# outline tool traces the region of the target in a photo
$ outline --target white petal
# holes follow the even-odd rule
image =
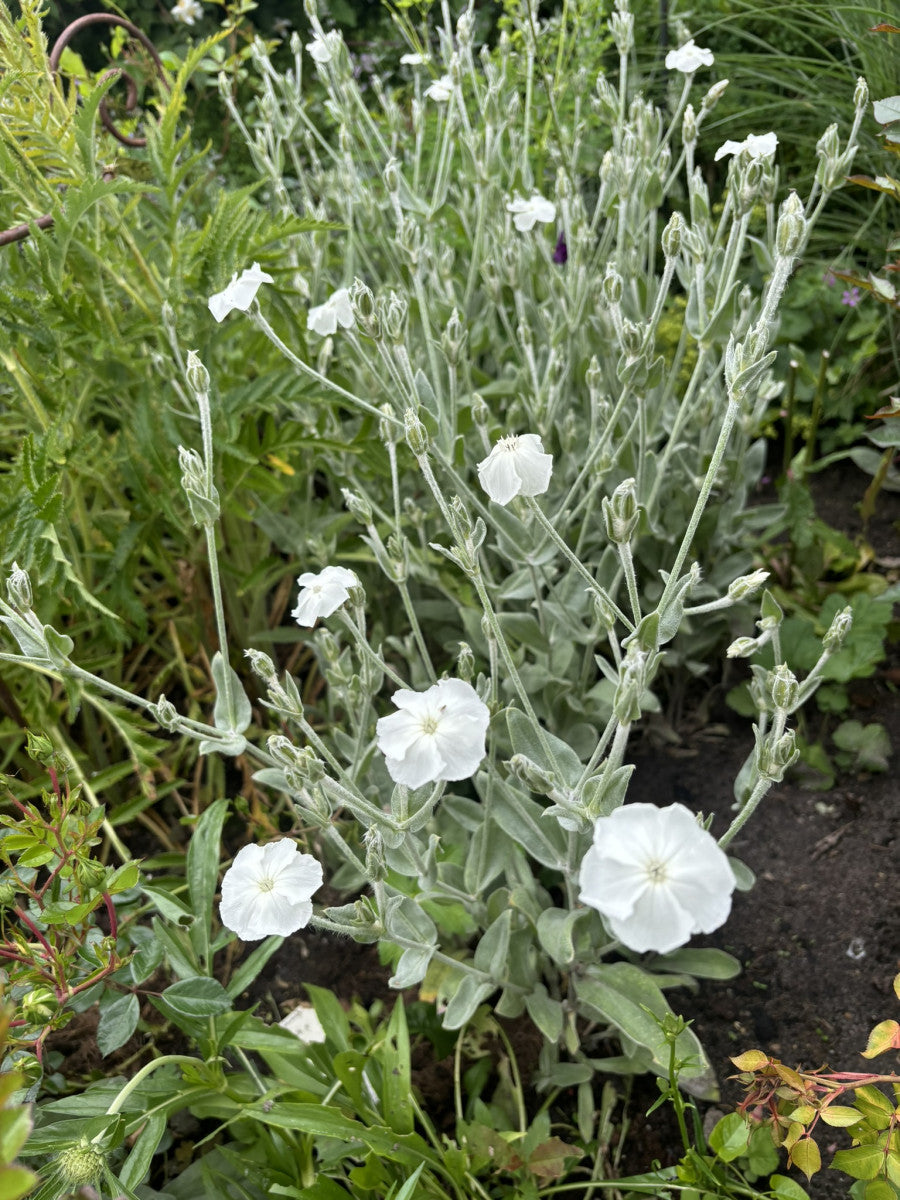
[[[504,505],[508,504],[521,491],[521,479],[515,468],[512,456],[509,452],[499,451],[496,445],[490,455],[477,465],[477,469],[481,485],[492,501]]]
[[[307,328],[322,337],[331,336],[337,331],[337,315],[331,306],[327,303],[311,308],[307,316]]]
[[[395,759],[402,759],[410,749],[422,735],[422,719],[413,712],[399,711],[379,719],[376,724],[376,735],[378,747],[385,756]]]
[[[532,434],[519,435],[515,456],[515,467],[521,482],[521,495],[532,496],[542,494],[547,491],[551,477],[553,460],[551,455],[544,453],[540,436]]]
[[[400,783],[414,789],[444,777],[442,773],[445,765],[439,753],[434,737],[422,733],[406,751],[402,758],[385,757],[386,766],[391,777],[396,783]]]
[[[685,944],[690,938],[694,930],[691,916],[664,885],[648,886],[639,898],[630,917],[623,920],[608,918],[609,930],[625,945],[637,952],[654,951],[658,953],[667,953]]]
[[[341,288],[332,295],[329,302],[335,314],[338,324],[345,329],[353,327],[355,321],[349,289]]]

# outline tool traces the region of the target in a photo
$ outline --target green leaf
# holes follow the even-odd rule
[[[398,998],[388,1025],[387,1036],[383,1045],[382,1067],[383,1071],[381,1095],[384,1117],[390,1127],[399,1134],[413,1133],[414,1119],[411,1094],[411,1058],[409,1036],[402,997]]]
[[[898,1193],[896,1188],[891,1185],[887,1180],[881,1179],[876,1179],[868,1183],[865,1188],[864,1195],[864,1200],[896,1200]]]
[[[149,1114],[117,1176],[122,1188],[132,1191],[144,1181],[150,1169],[151,1161],[166,1131],[167,1123],[165,1113],[156,1112]]]
[[[555,821],[543,819],[544,808],[519,790],[508,780],[497,780],[492,816],[504,831],[533,858],[543,865],[559,870],[564,870],[566,861],[564,835]]]
[[[624,1036],[650,1052],[654,1068],[664,1075],[668,1071],[669,1047],[658,1022],[672,1012],[662,992],[647,972],[627,961],[590,967],[584,976],[575,980],[576,996],[591,1018],[599,1016],[616,1026]],[[680,1077],[684,1088],[703,1097],[715,1095],[714,1077],[701,1045],[688,1027],[676,1039],[676,1054],[685,1064]]]
[[[308,983],[304,985],[326,1035],[327,1041],[334,1049],[345,1050],[349,1048],[350,1040],[350,1027],[348,1017],[340,1003],[331,991]]]
[[[7,1108],[0,1112],[0,1163],[5,1164],[11,1163],[27,1140],[32,1127],[32,1121],[29,1107]]]
[[[573,786],[579,782],[583,771],[583,766],[577,755],[565,742],[544,730],[538,734],[530,717],[519,709],[507,708],[506,713],[507,724],[514,753],[526,756],[552,776],[557,776],[561,784]],[[551,753],[545,750],[545,744]]]
[[[525,997],[526,1008],[532,1021],[550,1043],[556,1043],[562,1034],[564,1023],[564,1015],[562,1006],[560,1002],[550,997],[545,986],[539,983],[531,993]]]
[[[893,96],[873,101],[873,112],[876,122],[882,125],[887,125],[896,121],[900,121],[900,96]]]
[[[443,1025],[445,1029],[454,1030],[462,1028],[473,1016],[481,1002],[495,990],[495,984],[488,982],[480,982],[468,974],[461,977],[457,989],[448,1004],[443,1016]]]
[[[390,987],[398,989],[405,989],[419,983],[425,976],[434,953],[435,947],[430,945],[425,947],[404,949],[398,961],[394,972],[388,981]]]
[[[221,832],[228,810],[229,801],[224,798],[215,801],[201,815],[192,834],[187,853],[186,872],[192,912],[195,917],[191,930],[192,943],[201,965],[206,969],[209,965],[209,944],[214,896],[216,891],[218,879]]]
[[[747,1151],[750,1134],[750,1129],[746,1120],[734,1111],[720,1119],[709,1134],[709,1146],[722,1161],[729,1162],[741,1157]]]
[[[28,1169],[16,1164],[0,1167],[0,1200],[18,1200],[34,1188],[39,1181],[37,1176]]]
[[[867,1144],[836,1152],[830,1164],[830,1169],[838,1169],[856,1179],[873,1180],[881,1171],[884,1161],[884,1154],[882,1148],[877,1144]]]
[[[702,949],[684,948],[656,958],[652,963],[653,970],[685,974],[700,978],[720,980],[733,979],[741,973],[741,963],[736,957],[717,949]]]
[[[797,1181],[779,1174],[770,1176],[769,1185],[771,1190],[778,1200],[809,1200],[808,1193]]]
[[[216,979],[200,976],[181,980],[170,986],[153,1002],[164,1012],[175,1020],[180,1018],[199,1019],[217,1015],[229,1011],[231,1007],[231,1001],[223,986]]]
[[[236,673],[225,661],[219,650],[212,658],[211,669],[216,690],[216,698],[213,714],[213,724],[217,730],[242,734],[249,726],[252,719],[252,711],[250,702]],[[230,706],[228,702],[229,696],[226,690],[226,677],[230,683]]]
[[[254,949],[235,971],[226,989],[227,993],[232,1000],[236,1000],[254,981],[274,954],[280,949],[284,942],[284,937],[276,936],[270,936]]]
[[[790,1157],[791,1164],[805,1174],[808,1180],[821,1169],[821,1155],[818,1145],[812,1137],[802,1137],[791,1146]],[[832,1162],[832,1166],[836,1165]]]
[[[560,966],[566,966],[572,962],[576,954],[574,943],[574,927],[577,921],[589,915],[589,910],[583,907],[571,910],[548,908],[541,912],[537,922],[537,934],[542,949]]]
[[[130,1038],[136,1029],[140,1013],[139,1001],[135,993],[117,997],[111,1004],[101,1008],[97,1031],[97,1043],[103,1057],[124,1045]]]
[[[511,928],[512,910],[507,907],[491,924],[482,936],[474,952],[474,964],[476,969],[485,973],[500,981],[508,978],[508,968],[507,961]]]

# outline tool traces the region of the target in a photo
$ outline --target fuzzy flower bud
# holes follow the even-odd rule
[[[620,0],[616,12],[612,14],[609,20],[610,31],[615,42],[617,50],[620,56],[628,55],[634,46],[634,15],[627,9],[627,5]]]
[[[867,82],[864,77],[860,76],[857,80],[853,98],[854,106],[857,111],[863,110],[867,106],[869,97],[869,90]]]
[[[682,140],[685,145],[696,143],[698,131],[696,115],[692,105],[688,104],[683,115],[682,126]]]
[[[472,418],[476,425],[482,428],[486,427],[490,418],[490,410],[486,402],[479,392],[472,395],[471,410]]]
[[[800,753],[796,746],[795,732],[791,729],[787,730],[778,738],[771,736],[765,737],[761,736],[758,727],[753,731],[756,739],[756,756],[757,768],[761,776],[774,782],[781,782],[787,769],[796,761]]]
[[[68,1147],[57,1156],[54,1164],[61,1180],[65,1182],[67,1192],[85,1187],[97,1181],[102,1175],[106,1159],[98,1147],[85,1138],[77,1145]]]
[[[33,601],[30,579],[27,572],[18,566],[14,560],[11,572],[6,581],[8,599],[11,605],[20,611],[26,612],[31,610]]]
[[[429,442],[427,430],[413,409],[407,409],[404,414],[404,428],[406,441],[413,453],[417,458],[427,453]]]
[[[780,664],[768,675],[767,686],[775,708],[791,712],[796,705],[799,693],[799,684],[795,676],[785,664]]]
[[[828,630],[823,639],[823,648],[830,654],[840,650],[852,627],[853,621],[852,608],[847,606],[835,615]]]
[[[712,111],[716,106],[727,88],[730,80],[724,79],[719,81],[710,87],[703,99],[701,106],[704,114]]]
[[[172,732],[178,728],[179,718],[178,712],[174,705],[166,698],[165,694],[161,694],[157,702],[148,706],[148,712],[162,729]]]
[[[792,191],[782,204],[776,231],[776,251],[779,256],[785,258],[793,258],[800,252],[806,236],[807,223],[802,202],[796,192]]]
[[[353,517],[366,527],[372,523],[373,517],[371,506],[368,500],[346,488],[341,488],[342,493],[346,507]]]
[[[608,264],[601,286],[601,296],[603,304],[607,307],[617,306],[621,301],[623,290],[623,282],[622,278],[613,265]]]
[[[748,599],[755,595],[769,577],[769,572],[759,569],[747,575],[742,576],[736,579],[729,585],[727,594],[730,601],[737,602]]]
[[[546,795],[555,789],[556,783],[547,772],[531,759],[522,754],[516,754],[505,764],[511,775],[518,781],[534,792]]]
[[[386,335],[393,343],[402,343],[404,338],[408,308],[408,301],[391,290],[387,305],[383,307],[382,316],[383,324]]]
[[[205,396],[209,394],[210,376],[195,350],[188,351],[185,375],[186,381],[191,390],[196,394]]]
[[[602,508],[607,537],[617,544],[624,545],[630,541],[639,520],[640,512],[637,500],[634,479],[630,477],[618,486],[611,497],[603,497]]]
[[[386,878],[388,870],[384,855],[384,845],[381,833],[371,826],[364,835],[363,842],[365,849],[365,872],[369,882],[382,881]]]
[[[744,658],[748,657],[756,651],[763,643],[763,639],[756,639],[744,636],[737,639],[730,644],[726,651],[727,658]]]
[[[467,333],[459,316],[458,310],[454,307],[441,338],[442,347],[449,363],[454,366],[458,363],[461,351],[465,345],[467,338]]]
[[[457,677],[468,683],[474,678],[475,672],[475,660],[473,652],[468,643],[464,642],[460,642],[457,657],[457,664],[456,671]]]
[[[370,288],[359,279],[355,279],[349,291],[352,309],[357,322],[364,333],[377,340],[381,338],[381,323],[374,294]]]
[[[265,653],[255,649],[251,649],[244,652],[245,656],[249,661],[254,674],[268,684],[276,680],[276,669],[273,660]]]

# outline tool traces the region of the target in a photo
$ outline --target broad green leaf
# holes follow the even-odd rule
[[[769,1185],[774,1195],[780,1200],[809,1200],[808,1192],[795,1180],[779,1174],[770,1176]]]
[[[564,870],[566,860],[564,835],[556,822],[543,819],[543,807],[525,795],[508,780],[497,780],[492,811],[492,816],[504,831],[533,858],[543,865],[559,870]]]
[[[657,958],[652,963],[653,969],[676,973],[681,973],[699,978],[726,980],[734,978],[741,973],[741,963],[736,957],[717,949],[702,949],[684,948]]]
[[[211,669],[216,690],[216,697],[213,713],[213,724],[217,730],[242,734],[250,725],[252,718],[252,708],[239,677],[225,661],[219,650],[212,658]],[[226,677],[230,685],[230,695],[226,688]]]
[[[873,1180],[881,1172],[884,1162],[884,1154],[880,1146],[876,1144],[867,1144],[836,1152],[830,1164],[830,1169],[838,1169],[856,1179]]]
[[[32,1127],[31,1113],[28,1107],[22,1107],[5,1109],[0,1112],[0,1163],[4,1164],[11,1163],[27,1140]]]
[[[393,974],[389,980],[389,985],[394,988],[405,989],[419,983],[425,977],[430,962],[433,956],[435,947],[429,945],[421,948],[410,948],[403,950]]]
[[[525,1005],[531,1020],[549,1042],[556,1043],[562,1034],[564,1023],[564,1015],[561,1003],[549,996],[546,987],[542,984],[537,984],[532,992],[525,997]]]
[[[626,1038],[650,1051],[655,1069],[662,1073],[668,1071],[669,1049],[658,1022],[671,1011],[662,992],[647,972],[630,963],[620,962],[588,967],[588,973],[575,981],[576,996],[591,1017],[599,1016],[613,1024]],[[714,1077],[701,1045],[689,1027],[679,1035],[676,1044],[677,1057],[688,1064],[682,1071],[681,1082],[685,1089],[704,1098],[717,1094]]]
[[[856,1109],[848,1106],[831,1105],[820,1109],[820,1117],[825,1124],[836,1127],[849,1127],[863,1120],[863,1114]]]
[[[572,786],[578,783],[583,773],[583,766],[577,755],[566,743],[543,729],[538,733],[531,718],[519,709],[509,708],[506,712],[507,724],[514,753],[526,756],[551,775],[559,775],[561,784]]]
[[[507,961],[511,928],[512,910],[507,908],[490,925],[481,938],[475,950],[474,963],[476,969],[485,973],[500,981],[508,978],[508,966]]]
[[[750,1134],[750,1128],[746,1120],[734,1111],[720,1119],[713,1128],[708,1139],[710,1147],[722,1161],[729,1162],[741,1157],[747,1150]]]
[[[38,1177],[27,1168],[16,1164],[0,1166],[0,1200],[17,1200],[32,1190],[39,1181]]]
[[[440,1166],[440,1161],[429,1145],[417,1134],[400,1135],[386,1127],[368,1126],[342,1115],[334,1109],[315,1104],[305,1104],[278,1101],[271,1105],[246,1106],[242,1112],[245,1117],[269,1126],[305,1133],[317,1138],[333,1138],[345,1143],[359,1143],[383,1158],[416,1167],[424,1160],[434,1166]]]
[[[350,1027],[347,1015],[340,1003],[330,990],[311,984],[304,984],[317,1016],[325,1032],[327,1040],[331,1047],[341,1051],[350,1047]]]
[[[488,982],[480,982],[468,974],[461,977],[457,988],[449,1002],[443,1016],[443,1025],[445,1029],[454,1030],[462,1028],[473,1016],[481,1002],[495,990],[495,984]]]
[[[893,1020],[887,1020],[878,1024],[869,1034],[866,1050],[860,1052],[864,1058],[873,1058],[891,1049],[900,1048],[900,1024]]]
[[[97,1031],[97,1042],[101,1053],[104,1057],[125,1044],[135,1031],[140,1013],[140,1006],[137,996],[133,993],[119,997],[110,1004],[101,1008]]]
[[[383,1072],[381,1094],[384,1118],[392,1129],[399,1134],[413,1133],[414,1119],[411,1095],[411,1058],[409,1036],[403,1000],[398,997],[389,1023],[381,1059]]]
[[[873,101],[873,114],[875,119],[879,124],[886,125],[896,121],[900,121],[900,96],[892,96],[879,100]]]
[[[590,913],[585,907],[569,910],[554,908],[548,908],[541,913],[537,922],[537,935],[542,948],[559,966],[565,966],[571,963],[575,957],[575,951],[573,935],[576,922]]]
[[[804,1173],[808,1180],[821,1169],[821,1155],[818,1145],[812,1137],[802,1137],[791,1147],[790,1160],[793,1166]]]
[[[187,1018],[191,1019],[204,1018],[226,1012],[231,1008],[231,1001],[223,986],[216,979],[200,976],[181,980],[171,985],[155,1001],[166,1013],[174,1018]]]

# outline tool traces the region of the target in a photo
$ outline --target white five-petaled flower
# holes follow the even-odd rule
[[[520,232],[528,232],[532,230],[536,222],[549,223],[555,221],[556,211],[556,205],[535,191],[529,198],[523,199],[517,196],[505,206],[507,211],[513,214],[513,223]]]
[[[438,102],[445,102],[449,100],[453,93],[454,88],[452,76],[445,74],[430,84],[425,90],[424,95]]]
[[[665,67],[670,70],[677,70],[686,74],[692,74],[697,71],[700,66],[711,66],[714,62],[713,53],[708,49],[696,46],[695,41],[691,39],[679,48],[671,51],[667,55],[665,61]]]
[[[275,282],[271,276],[262,271],[258,262],[254,262],[250,268],[244,270],[239,277],[236,272],[224,290],[209,297],[208,304],[209,310],[217,322],[221,322],[232,310],[247,311],[255,297],[261,284]]]
[[[752,159],[771,158],[775,153],[778,142],[777,136],[773,131],[762,135],[749,135],[741,142],[727,140],[715,153],[714,160],[717,161],[729,155],[737,155],[745,151]]]
[[[318,574],[307,572],[302,574],[297,581],[301,589],[296,607],[291,614],[299,625],[312,628],[319,618],[331,616],[349,597],[349,589],[359,585],[359,580],[353,571],[343,567],[327,566]]]
[[[489,455],[477,465],[479,481],[491,500],[506,506],[516,495],[535,496],[547,492],[552,471],[553,460],[551,455],[544,452],[541,438],[534,433],[502,437],[493,447]]]
[[[257,940],[273,935],[286,936],[307,925],[312,915],[311,897],[323,883],[322,865],[310,855],[301,853],[291,839],[281,839],[263,846],[248,844],[240,850],[222,879],[220,913],[222,924],[245,941]]]
[[[333,293],[323,304],[310,309],[307,318],[307,328],[323,337],[334,335],[339,324],[344,329],[352,328],[355,322],[349,289],[342,287]]]
[[[385,756],[388,772],[394,781],[414,789],[438,780],[455,781],[471,778],[486,754],[486,733],[490,718],[488,709],[469,683],[456,679],[443,679],[423,692],[401,689],[393,694],[392,701],[400,711],[378,720],[376,728],[378,747]]]
[[[305,48],[317,64],[324,66],[333,60],[339,52],[342,39],[340,33],[336,30],[332,30],[322,35],[316,32],[312,42],[307,44]]]
[[[686,943],[694,933],[710,932],[724,923],[731,910],[731,895],[736,883],[729,861],[712,836],[698,824],[693,814],[680,803],[661,809],[648,803],[627,804],[595,823],[593,844],[582,862],[579,875],[580,899],[603,914],[613,935],[633,951],[667,953]]]
[[[203,14],[203,9],[201,4],[196,0],[178,0],[171,10],[171,14],[174,19],[188,26],[193,26],[196,20],[202,18]]]

